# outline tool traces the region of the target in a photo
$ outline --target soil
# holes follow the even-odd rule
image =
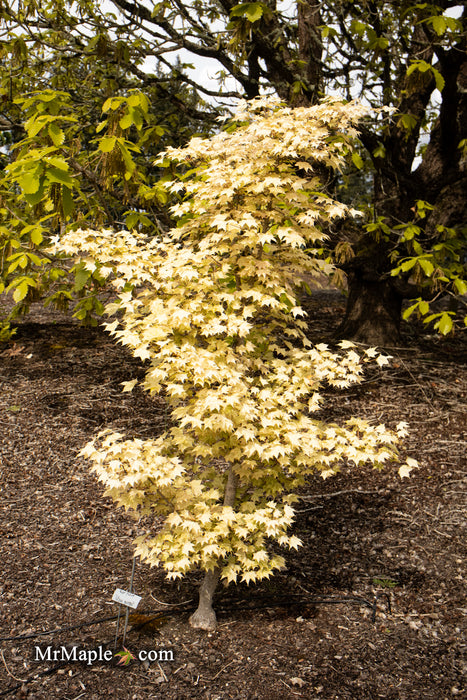
[[[467,391],[466,357],[461,339],[418,335],[407,326],[403,347],[390,349],[393,357],[389,368],[370,367],[361,386],[327,394],[326,418],[340,421],[353,414],[393,426],[405,419],[411,431],[400,451],[419,460],[420,468],[401,480],[396,468],[344,470],[333,479],[312,478],[298,505],[295,533],[304,541],[298,552],[286,552],[287,568],[261,585],[222,587],[217,594],[218,628],[213,634],[193,630],[188,623],[200,577],[196,571],[181,582],[167,582],[162,571],[137,561],[132,589],[143,599],[128,621],[124,645],[135,658],[126,665],[116,665],[117,659],[92,663],[42,659],[37,649],[114,650],[119,606],[111,600],[116,587],[129,591],[132,568],[132,541],[143,525],[113,506],[78,452],[96,432],[107,426],[131,436],[150,437],[160,433],[170,420],[163,399],[151,399],[141,391],[121,393],[121,382],[144,374],[144,367],[99,329],[80,328],[69,317],[37,307],[20,324],[13,340],[0,345],[0,534],[0,556],[3,573],[0,583],[0,697],[47,699],[211,699],[406,699],[443,700],[466,697],[465,574],[466,399]],[[311,336],[317,341],[328,340],[343,314],[343,299],[328,291],[312,297],[309,303]],[[115,648],[123,651],[124,607]],[[138,658],[139,652],[149,652],[150,659]]]

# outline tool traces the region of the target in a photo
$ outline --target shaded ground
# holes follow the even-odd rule
[[[115,615],[118,607],[110,601],[115,588],[128,589],[131,572],[131,541],[142,527],[103,498],[100,487],[76,452],[103,426],[148,438],[161,431],[167,423],[165,405],[138,392],[122,395],[119,383],[143,372],[140,365],[101,331],[78,328],[67,318],[38,309],[22,323],[13,342],[0,345],[0,557],[3,574],[0,583],[0,697],[75,699],[126,698],[209,699],[297,698],[328,699],[420,698],[438,700],[466,696],[465,585],[465,471],[467,374],[460,341],[426,337],[411,346],[392,350],[394,359],[389,369],[371,369],[363,385],[328,396],[327,417],[363,416],[393,426],[406,419],[412,430],[402,449],[420,461],[421,469],[402,482],[395,472],[353,471],[327,481],[315,478],[301,501],[295,531],[305,543],[298,553],[287,554],[288,568],[263,585],[224,588],[218,595],[219,627],[213,635],[194,631],[186,624],[198,577],[194,575],[179,583],[167,583],[161,571],[137,563],[133,589],[143,597],[137,612],[144,617],[131,619],[125,645],[134,653],[152,650],[159,660],[118,667],[111,663],[61,665],[33,660],[36,645],[95,647],[113,643],[116,627],[112,621],[25,639],[8,639],[90,622]],[[338,297],[325,292],[309,304],[314,316],[312,335],[319,341],[327,338],[343,310]],[[138,630],[134,626],[159,614],[150,611],[164,611],[164,617]],[[166,661],[161,651],[173,653],[174,661]],[[371,604],[377,611],[373,623]]]

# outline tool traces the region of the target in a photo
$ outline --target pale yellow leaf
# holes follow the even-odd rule
[[[122,382],[123,389],[121,390],[124,392],[131,392],[136,385],[137,385],[139,380],[135,379],[130,381]]]

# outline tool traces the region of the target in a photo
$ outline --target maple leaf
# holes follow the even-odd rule
[[[135,656],[125,647],[123,647],[123,651],[116,653],[115,656],[120,657],[120,662],[119,660],[118,665],[128,666],[135,658]]]
[[[130,381],[122,382],[123,389],[121,390],[124,392],[131,392],[136,385],[137,385],[139,380],[135,379]]]
[[[401,478],[408,477],[413,469],[419,468],[419,464],[415,459],[408,457],[405,463],[400,467],[398,471]]]
[[[410,474],[413,468],[406,464],[405,464],[400,467],[398,471],[400,478],[409,477]]]

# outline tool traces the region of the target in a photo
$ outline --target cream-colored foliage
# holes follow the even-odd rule
[[[305,275],[318,278],[329,268],[318,252],[334,219],[348,214],[346,207],[325,194],[320,179],[323,169],[339,168],[356,132],[353,123],[364,114],[362,106],[329,101],[311,108],[289,109],[267,99],[240,105],[236,130],[224,131],[208,140],[194,139],[184,149],[168,149],[159,162],[178,161],[183,168],[179,179],[166,185],[170,192],[185,192],[185,199],[172,210],[180,225],[158,240],[145,240],[136,233],[91,230],[69,233],[56,245],[66,253],[86,254],[86,265],[97,266],[115,287],[118,298],[106,310],[118,318],[106,325],[109,332],[139,358],[149,361],[143,386],[153,394],[164,389],[172,410],[173,426],[155,440],[127,440],[118,434],[104,433],[83,450],[112,498],[123,507],[163,517],[160,528],[137,540],[137,553],[151,564],[163,564],[170,578],[180,576],[196,565],[207,571],[220,565],[225,581],[253,581],[267,576],[284,561],[268,550],[268,539],[289,547],[299,547],[299,538],[287,534],[294,517],[292,491],[304,484],[309,473],[320,472],[325,478],[335,473],[342,463],[382,465],[397,458],[396,443],[405,433],[405,424],[399,424],[396,433],[354,417],[342,425],[326,424],[316,414],[321,408],[320,388],[325,384],[340,388],[360,381],[364,361],[388,362],[373,348],[360,355],[350,342],[341,343],[342,353],[334,353],[324,344],[313,347],[306,336],[306,318],[298,303],[296,282]],[[237,483],[235,507],[223,503],[228,470],[233,470]],[[124,382],[124,391],[130,391],[136,382]]]

